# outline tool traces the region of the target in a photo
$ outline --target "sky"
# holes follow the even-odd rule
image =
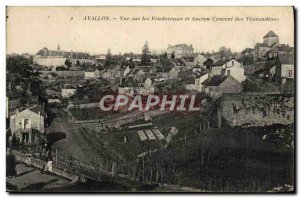
[[[236,52],[242,51],[245,47],[252,47],[259,42],[263,42],[263,36],[272,30],[279,36],[280,43],[287,44],[294,47],[294,30],[293,7],[7,7],[7,20],[6,24],[7,32],[7,53],[26,53],[35,54],[41,49],[45,47],[49,49],[54,50],[60,45],[61,50],[87,52],[93,54],[106,53],[109,47],[113,54],[129,52],[140,53],[145,42],[147,40],[149,44],[150,50],[162,50],[167,48],[169,44],[171,45],[184,43],[193,45],[196,52],[218,51],[221,46],[225,46]],[[247,21],[245,17],[268,17],[275,18],[277,21]],[[168,17],[183,18],[183,21],[159,21],[151,20],[153,17]],[[109,20],[85,20],[88,16],[109,17]],[[210,21],[192,21],[192,17],[203,18],[201,17],[210,18]],[[232,21],[212,21],[213,18],[232,18]],[[133,20],[133,17],[141,17],[149,18],[149,20]],[[234,21],[237,17],[245,19],[242,21]],[[130,20],[121,20],[121,17],[125,18],[129,17]],[[186,20],[188,16],[190,20]]]

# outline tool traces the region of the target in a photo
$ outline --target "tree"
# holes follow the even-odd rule
[[[175,54],[176,53],[172,52],[171,57],[171,59],[175,59]]]
[[[232,57],[233,54],[230,48],[227,48],[223,46],[219,48],[220,55],[220,59],[221,58],[225,57],[227,59],[231,57]]]
[[[106,56],[105,65],[107,67],[111,65],[112,63],[112,56],[110,48],[109,48]]]
[[[68,59],[67,59],[64,64],[68,67],[68,68],[72,66],[72,62]]]
[[[80,65],[80,64],[79,60],[77,60],[76,65],[78,68]]]
[[[141,64],[144,65],[150,65],[151,61],[150,56],[150,51],[148,41],[146,41],[142,49]]]
[[[21,56],[14,56],[16,57],[11,57],[7,58],[7,80],[11,86],[10,85],[11,90],[15,89],[16,86],[21,86],[23,91],[22,95],[27,95],[29,90],[30,91],[32,96],[37,96],[40,98],[44,98],[45,94],[45,89],[43,88],[43,84],[40,79],[39,77],[40,73],[38,71],[34,71],[31,65],[30,64],[30,60],[27,59]],[[26,100],[31,100],[28,98],[26,98]]]

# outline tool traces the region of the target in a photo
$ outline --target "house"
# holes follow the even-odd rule
[[[120,65],[114,66],[116,65],[112,65],[108,67],[101,75],[102,78],[105,79],[110,80],[122,77],[123,75],[123,71],[121,66]]]
[[[154,94],[154,90],[153,81],[150,77],[146,77],[141,80],[142,79],[136,79],[133,77],[128,77],[124,79],[123,78],[120,86],[119,85],[118,93],[120,94],[133,96],[138,94],[141,95],[147,95]]]
[[[273,79],[275,74],[275,69],[276,59],[271,59],[273,60],[266,60],[258,62],[255,62],[253,65],[249,66],[244,66],[245,72],[246,75],[248,72],[252,72],[251,76],[252,75],[254,75],[260,77],[268,77],[269,79]]]
[[[193,54],[194,50],[193,46],[192,45],[182,44],[177,44],[175,45],[169,45],[167,49],[167,53],[169,57],[170,56],[173,54],[175,55],[175,58],[181,58],[183,56],[191,56]]]
[[[201,75],[195,78],[195,83],[196,91],[201,92],[199,91],[204,91],[204,86],[201,84],[208,79],[209,75],[209,73],[202,73]]]
[[[242,92],[242,87],[241,83],[232,76],[218,75],[214,75],[216,76],[213,76],[204,81],[202,84],[204,88],[204,92],[208,95],[214,98],[217,98],[221,96],[225,93],[238,93]]]
[[[128,77],[132,77],[134,80],[141,81],[144,77],[146,74],[146,73],[143,69],[139,68],[136,68],[132,70],[128,75]]]
[[[221,75],[223,68],[223,66],[224,68],[227,61],[221,60],[216,62],[211,66],[211,71],[210,69],[211,75]]]
[[[123,77],[127,76],[130,72],[131,70],[129,65],[125,67],[123,71]]]
[[[194,65],[197,66],[203,67],[204,66],[204,62],[208,61],[207,60],[202,54],[196,54],[196,56],[194,58]]]
[[[168,67],[159,67],[157,70],[156,77],[159,78],[163,78],[167,80],[176,79],[177,79],[179,74],[180,68],[181,67],[173,66],[175,67],[170,66]]]
[[[289,78],[294,79],[295,72],[294,59],[294,55],[284,54],[278,54],[277,57],[275,67],[275,81],[281,83],[283,78]]]
[[[183,56],[181,59],[184,64],[188,69],[192,68],[196,65],[194,61],[195,61],[195,57],[191,56]]]
[[[130,61],[137,63],[141,63],[141,55],[133,55],[132,57],[131,55]]]
[[[35,140],[37,133],[43,133],[44,131],[44,120],[47,116],[46,115],[43,107],[41,106],[36,105],[32,107],[16,113],[10,117],[10,128],[12,136],[16,135],[15,136],[20,143],[25,144],[31,144],[35,142]]]
[[[106,60],[106,54],[99,54],[95,56],[95,59],[100,62],[102,61],[102,62]]]
[[[76,91],[76,88],[75,88],[71,86],[67,86],[61,90],[61,95],[63,98],[67,98],[72,96],[75,95]]]
[[[199,92],[204,91],[204,86],[202,84],[204,81],[208,79],[209,75],[208,73],[199,73],[199,75],[198,75],[194,78],[189,78],[187,82],[186,81],[185,89],[188,90],[195,91]]]
[[[235,59],[232,59],[228,61],[219,61],[212,65],[211,72],[212,75],[222,75],[222,73],[227,76],[232,76],[237,80],[240,82],[244,81],[246,78],[244,71],[243,65]]]
[[[203,63],[203,64],[206,68],[207,69],[211,70],[211,66],[215,63],[213,59],[211,58],[206,58],[208,59],[204,62]]]
[[[100,75],[100,73],[98,69],[97,69],[93,71],[85,71],[84,76],[85,79],[98,79]]]

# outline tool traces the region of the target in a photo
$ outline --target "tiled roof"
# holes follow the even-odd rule
[[[50,50],[49,49],[45,47],[46,48],[44,48],[40,50],[39,51],[36,55],[45,56],[61,56],[67,58],[85,59],[88,59],[93,57],[88,54],[89,53],[75,52],[68,52],[64,51]]]
[[[132,77],[127,77],[129,78],[124,78],[122,81],[122,85],[121,83],[120,87],[141,87],[143,86],[143,82],[136,79]]]
[[[263,43],[257,43],[255,47],[269,47],[267,44]]]
[[[218,61],[212,65],[212,67],[217,66],[221,66],[225,64],[228,60],[223,61],[223,60],[219,61]]]
[[[268,32],[263,38],[276,37],[278,37],[272,30]]]
[[[216,75],[211,78],[209,78],[202,83],[203,85],[210,86],[218,86],[227,79],[228,76]]]
[[[45,110],[43,106],[39,105],[36,105],[30,108],[27,109],[38,114],[40,111],[40,113],[43,117],[45,114]]]

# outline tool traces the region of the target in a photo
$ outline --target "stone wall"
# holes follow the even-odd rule
[[[83,71],[40,71],[40,77],[44,78],[48,76],[48,74],[54,73],[57,74],[58,77],[71,78],[69,77],[76,78],[80,78],[84,79],[85,72]]]
[[[221,106],[221,110],[224,121],[225,119],[231,126],[235,125],[239,126],[240,125],[247,124],[251,126],[262,126],[276,124],[290,124],[294,123],[294,96],[290,95],[261,93],[251,92],[252,93],[228,94],[224,94],[222,98]]]

